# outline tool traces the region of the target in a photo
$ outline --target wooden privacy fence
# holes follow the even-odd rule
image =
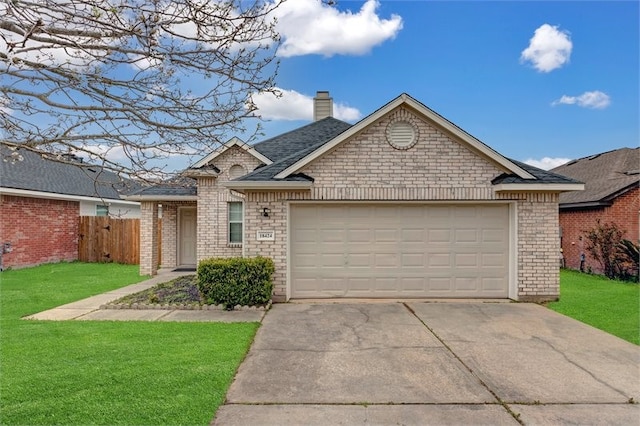
[[[86,262],[112,262],[128,264],[139,264],[140,232],[140,219],[120,219],[107,217],[85,216],[79,216],[79,225],[78,260]],[[162,222],[158,219],[158,239],[159,265],[161,256],[161,242]]]

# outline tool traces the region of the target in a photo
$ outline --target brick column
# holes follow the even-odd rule
[[[153,275],[157,274],[158,264],[158,239],[157,235],[158,211],[158,206],[157,202],[149,202],[143,201],[141,204],[140,231],[140,275]]]

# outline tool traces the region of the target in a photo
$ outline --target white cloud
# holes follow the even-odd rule
[[[278,20],[277,29],[282,38],[282,43],[278,50],[278,56],[288,57],[312,54],[319,54],[328,57],[338,54],[347,55],[362,55],[368,53],[374,47],[389,39],[393,39],[402,28],[403,23],[401,17],[394,14],[388,19],[382,19],[375,13],[380,3],[376,0],[368,0],[356,14],[349,10],[341,11],[318,0],[296,0],[283,3],[275,10],[274,14]]]
[[[280,120],[313,120],[313,97],[302,94],[293,90],[288,90],[276,88],[281,94],[280,98],[270,93],[261,93],[253,95],[253,101],[258,109],[257,114],[265,119]],[[362,117],[361,112],[357,109],[342,103],[334,102],[334,117],[344,121],[355,121]]]
[[[540,160],[532,159],[528,159],[523,162],[535,167],[545,170],[549,170],[571,161],[571,159],[559,157],[555,158],[548,157],[544,157]]]
[[[552,26],[548,24],[544,24],[536,29],[534,35],[530,40],[529,46],[521,52],[521,62],[529,62],[540,72],[548,72],[561,67],[569,62],[570,57],[573,46],[567,31],[559,30],[557,26]]]
[[[87,145],[82,146],[81,148],[73,151],[74,154],[84,159],[94,162],[98,162],[102,159],[106,159],[113,162],[118,163],[128,159],[128,157],[122,146],[111,146],[104,144]]]
[[[560,104],[575,105],[582,107],[594,109],[603,109],[607,107],[611,104],[611,100],[610,96],[603,92],[595,90],[597,91],[586,92],[578,96],[570,96],[564,95],[559,99],[552,102],[553,106]]]

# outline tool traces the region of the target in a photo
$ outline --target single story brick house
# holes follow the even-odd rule
[[[126,188],[117,176],[88,163],[82,163],[76,157],[68,157],[69,162],[54,161],[26,149],[11,150],[7,145],[0,144],[0,268],[19,268],[60,261],[78,260],[79,216],[103,216],[110,215],[126,218],[140,218],[139,202],[122,200],[121,194]]]
[[[407,94],[400,95],[353,126],[332,117],[333,105],[328,92],[318,92],[314,102],[315,122],[250,146],[235,138],[185,171],[193,184],[147,188],[127,198],[141,202],[141,274],[156,274],[156,229],[158,205],[162,205],[163,219],[162,250],[164,268],[195,266],[200,259],[219,256],[266,256],[275,260],[274,297],[275,302],[298,298],[503,298],[534,301],[558,299],[559,275],[558,201],[560,193],[584,188],[580,182],[506,158]]]
[[[562,174],[585,183],[585,191],[561,193],[559,201],[559,216],[563,254],[566,267],[573,269],[580,269],[582,256],[584,254],[583,269],[601,273],[601,265],[585,251],[584,231],[594,228],[599,220],[603,223],[613,222],[626,232],[624,237],[636,243],[640,240],[640,148],[635,148],[623,148],[593,155],[571,161],[552,170],[555,173]]]

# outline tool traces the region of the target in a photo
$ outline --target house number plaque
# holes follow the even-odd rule
[[[258,230],[260,231],[257,231],[257,241],[274,241],[275,239],[275,232],[272,230],[266,231],[262,230]]]

